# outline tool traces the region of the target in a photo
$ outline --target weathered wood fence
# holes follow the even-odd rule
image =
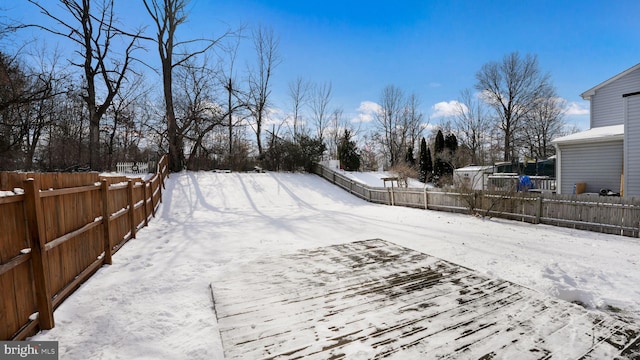
[[[104,264],[111,264],[113,255],[130,239],[135,238],[137,230],[147,225],[162,200],[162,189],[168,172],[167,159],[165,155],[158,163],[156,173],[148,180],[119,177],[101,177],[98,173],[54,174],[0,173],[0,190],[24,189],[16,195],[0,197],[0,340],[22,340],[41,329],[51,329],[54,325],[53,310]]]
[[[546,224],[592,231],[640,238],[640,199],[586,195],[564,195],[548,193],[534,193],[522,192],[502,193],[446,191],[436,189],[373,187],[357,182],[331,169],[317,165],[314,172],[347,191],[367,201],[374,203],[462,213],[474,213],[538,224]]]

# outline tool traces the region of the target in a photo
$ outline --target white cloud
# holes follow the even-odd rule
[[[370,122],[374,120],[374,116],[381,110],[381,106],[375,102],[369,101],[362,101],[357,109],[358,114],[352,120],[352,122],[361,122],[366,123]]]
[[[429,82],[429,87],[432,88],[438,88],[442,86],[442,84],[435,82],[431,82],[430,84]]]
[[[266,121],[264,121],[264,124],[267,125],[279,124],[283,122],[286,117],[286,113],[280,109],[278,108],[268,108],[265,115],[266,115]]]
[[[433,112],[431,116],[432,118],[447,117],[454,116],[459,112],[461,107],[465,112],[467,108],[465,105],[455,100],[452,100],[447,102],[445,101],[434,104],[432,107]]]
[[[567,115],[588,115],[590,112],[588,103],[568,102],[563,112]]]

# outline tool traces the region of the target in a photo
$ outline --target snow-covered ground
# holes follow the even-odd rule
[[[241,265],[264,256],[288,253],[298,250],[368,239],[379,238],[499,277],[566,300],[579,301],[588,307],[609,310],[640,324],[640,243],[638,239],[496,219],[486,220],[465,215],[371,204],[352,196],[315,175],[266,173],[256,174],[187,172],[172,175],[168,180],[163,202],[156,218],[114,256],[113,265],[104,267],[55,311],[56,327],[35,336],[32,340],[59,340],[60,359],[114,358],[129,359],[223,359],[223,352],[212,304],[210,282],[224,276],[224,269]]]
[[[383,187],[384,183],[383,178],[394,177],[398,175],[391,172],[386,171],[368,172],[355,172],[340,170],[338,168],[337,172],[357,182],[373,187]],[[434,187],[430,184],[426,185],[418,180],[413,178],[408,178],[407,183],[408,187],[415,188]],[[391,186],[388,182],[386,186]]]

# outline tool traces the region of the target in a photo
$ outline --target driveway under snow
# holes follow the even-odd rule
[[[563,300],[578,302],[591,309],[600,309],[621,318],[640,323],[640,241],[635,239],[548,226],[413,209],[371,204],[352,196],[315,175],[301,174],[232,174],[186,172],[170,176],[158,216],[114,256],[113,265],[104,267],[55,311],[56,328],[36,335],[32,340],[58,340],[61,359],[111,358],[160,359],[223,359],[223,350],[213,306],[210,283],[224,277],[229,268],[250,264],[264,257],[290,254],[296,251],[375,238],[392,239],[395,244],[477,270],[487,276],[501,278]]]

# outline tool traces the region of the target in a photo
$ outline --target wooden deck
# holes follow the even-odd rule
[[[290,255],[270,257],[234,268],[230,267],[211,286],[226,359],[363,359],[384,358],[407,359],[640,359],[640,330],[605,314],[586,310],[576,305],[549,297],[514,283],[481,275],[470,269],[382,240],[369,240],[296,252]]]

